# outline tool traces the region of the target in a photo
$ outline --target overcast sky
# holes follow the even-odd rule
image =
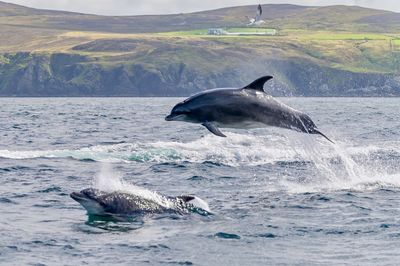
[[[262,4],[275,3],[286,3],[302,5],[332,5],[336,4],[349,5],[357,5],[361,6],[400,12],[400,0],[267,0],[263,1],[243,0],[4,0],[7,2],[43,9],[64,10],[85,13],[108,15],[130,15],[153,14],[160,14],[181,13],[198,11],[238,5],[248,5],[262,3]]]

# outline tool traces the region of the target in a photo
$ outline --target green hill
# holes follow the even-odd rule
[[[266,28],[277,28],[278,34],[274,36],[212,36],[205,34],[210,27],[247,31],[245,16],[254,14],[254,6],[233,7],[187,14],[118,17],[90,15],[58,11],[41,10],[0,2],[0,96],[161,96],[184,95],[216,86],[240,86],[266,73],[275,75],[276,79],[270,84],[269,91],[276,95],[334,96],[357,95],[400,95],[400,82],[398,76],[400,69],[400,13],[351,6],[308,7],[292,5],[263,5],[263,17]]]
[[[37,28],[47,28],[63,30],[75,30],[126,33],[162,32],[169,31],[199,29],[211,27],[231,27],[243,25],[247,22],[246,17],[254,14],[255,6],[246,6],[232,7],[186,14],[166,15],[122,16],[116,17],[91,15],[68,12],[41,10],[0,2],[0,15],[2,24],[9,25],[22,25]],[[263,18],[271,27],[316,30],[342,30],[386,32],[390,31],[394,32],[399,30],[400,14],[387,11],[350,6],[309,7],[283,4],[269,4],[263,5]]]

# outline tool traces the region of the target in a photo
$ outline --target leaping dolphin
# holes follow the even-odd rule
[[[124,216],[134,216],[147,214],[174,213],[182,214],[194,211],[201,213],[205,213],[209,212],[208,205],[200,199],[194,196],[164,197],[169,204],[161,204],[153,200],[142,197],[138,195],[118,191],[112,192],[104,192],[90,187],[79,192],[71,192],[70,197],[80,203],[87,211],[88,215],[101,216],[109,216],[113,217]]]
[[[165,121],[182,121],[201,124],[214,134],[221,137],[226,137],[218,128],[234,128],[243,129],[258,128],[268,126],[280,127],[310,134],[318,134],[323,136],[329,141],[333,143],[329,138],[319,131],[314,123],[308,115],[286,105],[280,102],[264,92],[263,87],[265,82],[273,78],[272,76],[264,76],[254,81],[250,84],[242,88],[219,88],[205,91],[194,95],[175,105],[169,115],[165,117]]]

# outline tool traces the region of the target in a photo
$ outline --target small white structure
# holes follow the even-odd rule
[[[277,34],[277,30],[275,29],[271,29],[267,30],[265,34],[268,35],[276,35]]]
[[[272,36],[277,34],[277,30],[275,29],[255,28],[251,31],[245,30],[242,33],[241,31],[231,32],[230,29],[225,30],[221,28],[211,28],[209,29],[208,30],[208,35],[215,35],[219,36],[223,35],[234,36],[253,36],[257,35],[260,36],[265,35],[263,36],[268,35]],[[240,30],[240,28],[239,28],[235,30]]]
[[[224,29],[220,28],[211,28],[209,29],[208,30],[208,35],[227,35],[227,33]]]

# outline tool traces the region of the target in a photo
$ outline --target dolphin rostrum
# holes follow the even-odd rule
[[[165,117],[165,121],[182,121],[201,124],[214,134],[221,137],[226,137],[218,128],[236,128],[241,129],[258,128],[268,126],[274,126],[311,134],[318,134],[323,136],[329,141],[333,143],[329,138],[319,131],[314,123],[308,115],[286,105],[280,102],[264,92],[263,87],[265,82],[273,78],[272,76],[264,76],[254,81],[250,84],[242,88],[218,88],[198,93],[175,105],[169,115]]]
[[[154,200],[125,192],[116,191],[112,192],[107,192],[92,188],[88,188],[78,192],[71,192],[70,197],[80,203],[87,211],[88,215],[103,216],[134,216],[148,214],[173,213],[181,214],[188,213],[192,211],[200,213],[208,213],[209,211],[207,203],[206,203],[199,198],[194,196],[162,197],[166,203],[163,204]]]

